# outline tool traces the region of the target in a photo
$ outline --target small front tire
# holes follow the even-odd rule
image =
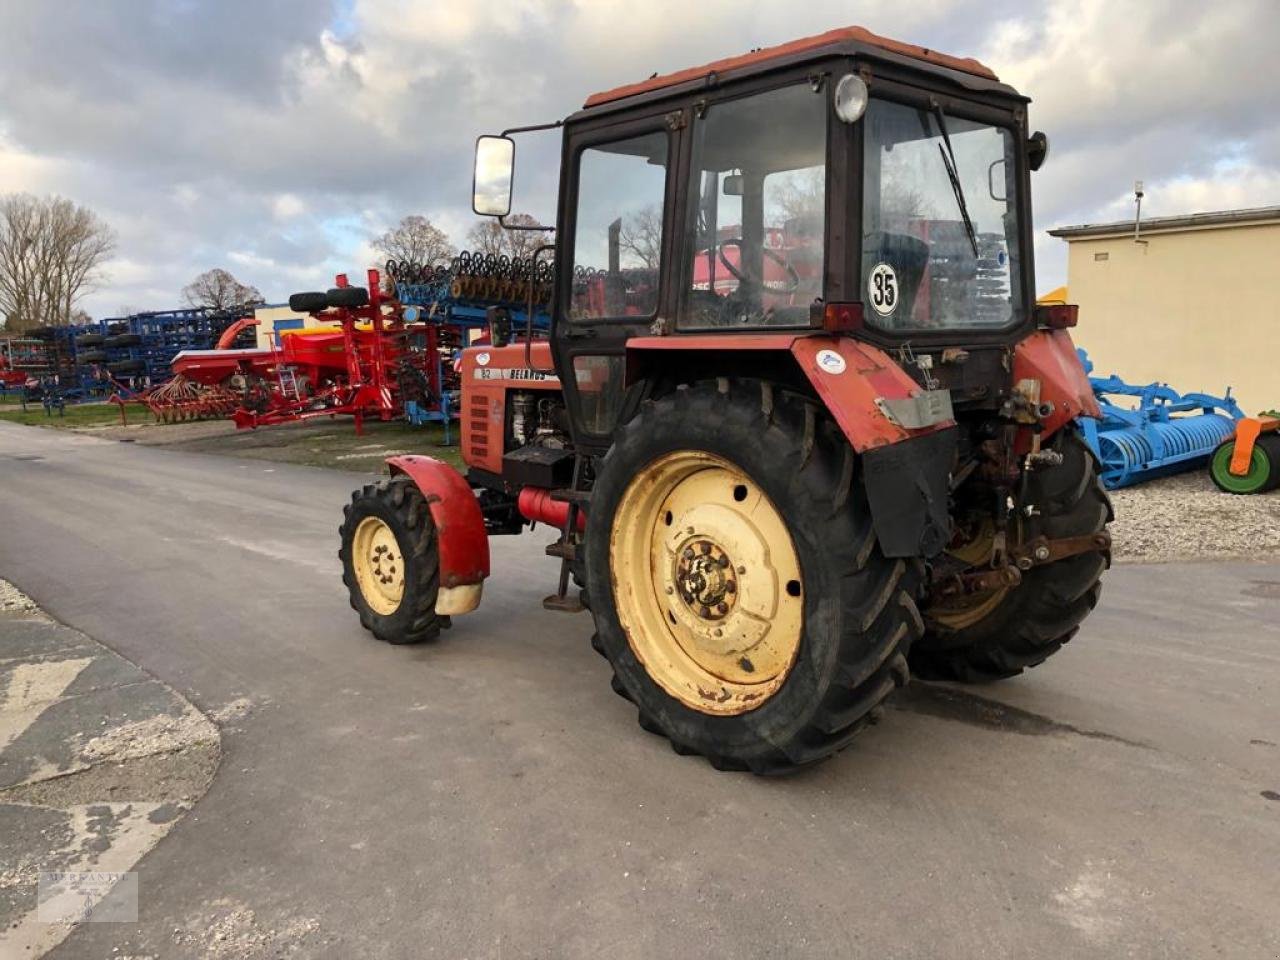
[[[380,639],[390,644],[411,644],[430,640],[449,624],[448,618],[435,613],[439,585],[439,556],[435,525],[423,495],[408,477],[398,476],[370,484],[353,493],[352,500],[344,509],[339,556],[343,564],[343,580],[348,588],[351,605],[359,615],[362,625]]]

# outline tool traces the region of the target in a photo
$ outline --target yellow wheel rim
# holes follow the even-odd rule
[[[363,518],[355,530],[351,550],[352,563],[359,588],[364,599],[372,611],[380,615],[392,615],[399,607],[404,596],[405,581],[403,557],[393,531],[383,520],[375,516]]]
[[[930,606],[926,612],[931,620],[950,630],[961,630],[976,624],[989,615],[1005,600],[1010,588],[1006,585],[994,589],[965,596],[945,598]],[[994,548],[995,534],[994,524],[988,520],[983,523],[975,536],[963,545],[949,550],[949,554],[975,567],[979,567],[990,562]]]
[[[798,654],[802,635],[804,594],[798,557],[784,520],[762,489],[728,461],[702,451],[679,451],[659,458],[637,474],[624,493],[613,521],[610,544],[613,591],[619,619],[632,651],[658,686],[685,705],[708,715],[737,715],[762,706],[782,686]]]

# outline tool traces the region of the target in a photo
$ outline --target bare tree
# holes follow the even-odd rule
[[[490,255],[494,256],[509,255],[506,244],[507,231],[494,219],[487,218],[475,224],[467,234],[466,242],[468,251],[474,254]]]
[[[432,266],[448,263],[456,252],[447,234],[421,215],[412,215],[403,218],[397,226],[373,240],[373,246],[390,259],[399,261]]]
[[[262,304],[264,299],[256,287],[240,283],[230,272],[220,268],[215,268],[201,274],[183,289],[182,294],[185,301],[192,307],[205,307],[219,313],[233,313],[249,312],[254,307]]]
[[[467,234],[467,244],[470,251],[493,256],[505,255],[513,259],[531,257],[538,247],[551,242],[552,234],[549,230],[508,229],[494,219],[487,219],[476,224]],[[517,213],[505,218],[507,224],[519,227],[531,227],[540,226],[539,222],[529,214]]]
[[[824,167],[812,167],[775,175],[765,181],[767,217],[780,226],[787,222],[797,222],[811,229],[820,229],[825,204],[826,180]]]
[[[38,198],[29,194],[12,194],[0,197],[0,312],[6,317],[6,329],[20,331],[43,325],[64,325],[70,323],[77,303],[101,278],[100,268],[114,249],[115,236],[108,226],[92,211],[60,196]]]
[[[660,205],[655,204],[637,211],[624,217],[619,234],[619,247],[624,252],[629,253],[636,263],[626,265],[640,266],[651,269],[658,269],[660,262],[662,235],[662,213]]]

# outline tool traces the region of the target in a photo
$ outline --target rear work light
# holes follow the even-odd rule
[[[1063,329],[1077,326],[1078,316],[1078,305],[1070,304],[1043,304],[1035,307],[1035,318],[1037,326],[1052,329]]]
[[[864,324],[863,306],[861,302],[828,302],[822,307],[821,326],[823,330],[834,333],[839,332],[848,332],[862,329]]]

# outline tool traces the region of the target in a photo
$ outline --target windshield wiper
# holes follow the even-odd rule
[[[957,172],[957,166],[946,122],[946,118],[941,106],[935,103],[933,107],[946,149],[939,143],[938,148],[952,188],[975,259],[979,256],[976,234],[968,210],[962,185]]]

